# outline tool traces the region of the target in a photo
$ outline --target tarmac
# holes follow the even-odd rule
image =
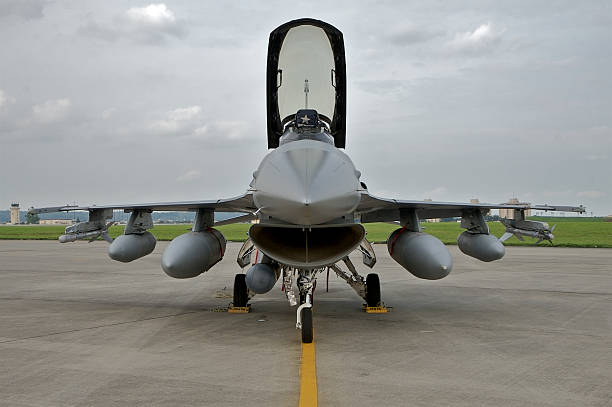
[[[295,328],[295,308],[290,308],[278,284],[270,293],[253,298],[251,314],[213,312],[231,302],[233,275],[240,271],[234,259],[241,244],[229,243],[225,259],[208,272],[194,279],[176,280],[166,276],[160,268],[161,255],[168,242],[160,242],[152,255],[125,265],[108,259],[106,242],[60,244],[53,241],[0,241],[0,406],[297,406],[300,390],[300,334]],[[325,406],[612,406],[612,249],[582,249],[539,247],[508,247],[504,260],[486,264],[464,255],[450,245],[455,267],[447,278],[437,281],[418,280],[390,259],[385,246],[374,245],[379,260],[374,270],[380,275],[383,301],[394,309],[388,314],[365,314],[361,309],[362,301],[344,281],[330,274],[328,293],[324,274],[319,279],[315,297],[314,319],[318,404]],[[364,275],[370,272],[355,255],[354,262]]]

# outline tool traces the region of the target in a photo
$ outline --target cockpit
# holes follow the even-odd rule
[[[301,109],[293,116],[293,120],[289,120],[282,135],[279,140],[279,145],[282,145],[292,141],[302,140],[306,139],[319,141],[334,145],[334,139],[330,134],[329,125],[320,119],[317,111],[312,109]]]
[[[268,50],[267,81],[268,148],[274,148],[291,141],[303,139],[312,139],[332,144],[339,148],[345,148],[346,82],[346,73],[342,33],[332,26],[318,20],[308,19],[300,19],[282,25],[271,33]]]

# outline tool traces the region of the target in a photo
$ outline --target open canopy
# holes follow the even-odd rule
[[[320,119],[328,124],[336,146],[340,148],[345,148],[346,98],[346,71],[343,38],[342,33],[334,27],[321,21],[312,19],[300,19],[283,24],[270,34],[267,67],[267,104],[268,148],[278,147],[280,138],[286,125],[295,119],[296,112],[301,109],[315,109]]]

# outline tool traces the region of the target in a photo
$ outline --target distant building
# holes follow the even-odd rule
[[[512,209],[499,209],[499,216],[503,218],[510,219],[514,219],[514,210]],[[519,202],[518,198],[511,198],[507,203],[507,204],[518,205],[530,205],[530,203],[523,202]],[[525,218],[526,217],[531,216],[531,209],[528,209],[524,211]]]
[[[439,218],[430,218],[432,219],[427,219],[424,221],[432,223],[437,223],[441,221],[441,219]],[[423,200],[426,202],[432,202],[432,200],[431,198],[427,198]]]
[[[39,220],[39,225],[71,225],[73,224],[73,220],[71,219],[43,219]]]
[[[612,222],[612,215],[607,215],[609,216],[604,217],[604,221],[607,222]]]
[[[20,222],[20,216],[19,203],[12,203],[10,209],[10,224],[19,224]]]

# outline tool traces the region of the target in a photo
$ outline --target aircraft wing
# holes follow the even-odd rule
[[[257,209],[254,205],[251,192],[248,192],[240,196],[227,199],[186,201],[147,203],[108,205],[76,206],[63,206],[39,208],[31,208],[29,212],[35,214],[42,213],[59,212],[81,210],[85,211],[108,210],[123,210],[127,212],[140,211],[196,211],[200,209],[210,209],[219,212],[231,212],[254,213]]]
[[[362,223],[377,222],[390,222],[399,220],[400,216],[400,210],[414,210],[419,219],[462,217],[465,211],[478,210],[482,213],[485,213],[492,209],[506,209],[525,210],[527,209],[549,211],[562,211],[583,213],[586,209],[582,206],[567,206],[504,204],[472,203],[401,200],[376,197],[365,191],[362,194],[360,203],[356,211],[360,214]]]
[[[106,220],[113,219],[113,210],[123,210],[132,214],[125,228],[125,234],[142,234],[153,227],[151,212],[156,211],[192,211],[197,213],[192,231],[199,231],[212,226],[219,226],[233,223],[250,221],[256,218],[257,209],[253,202],[251,191],[234,198],[214,200],[168,202],[109,205],[78,206],[74,205],[38,208],[31,208],[28,212],[33,214],[81,210],[90,212],[88,221],[77,223],[66,228],[66,233],[58,238],[61,243],[87,239],[92,241],[100,237],[109,242],[114,242],[108,233],[108,228],[114,224]],[[215,222],[213,212],[237,212],[246,214]]]

